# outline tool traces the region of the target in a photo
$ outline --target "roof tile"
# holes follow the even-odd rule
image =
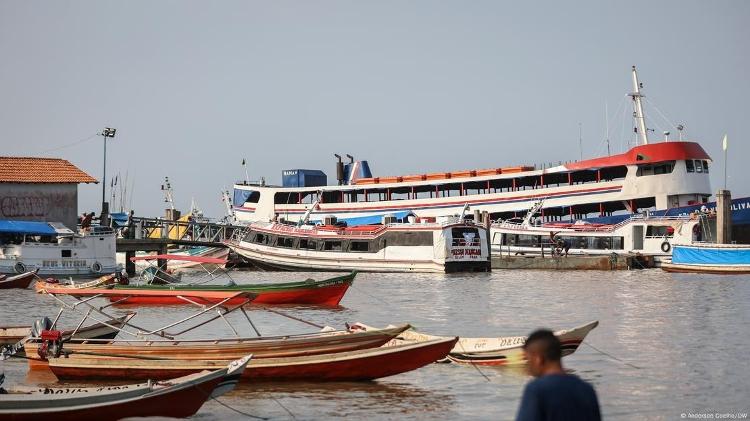
[[[97,180],[68,161],[63,159],[55,158],[21,157],[4,157],[0,156],[0,183],[98,183]]]

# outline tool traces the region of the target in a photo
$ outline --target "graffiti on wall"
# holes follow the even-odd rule
[[[62,191],[26,190],[14,189],[10,191],[0,192],[0,219],[36,220],[69,222],[74,221],[77,213],[77,195],[75,190]]]

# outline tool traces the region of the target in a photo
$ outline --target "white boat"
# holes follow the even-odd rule
[[[657,264],[672,256],[673,243],[690,244],[711,236],[712,228],[707,215],[697,214],[690,216],[660,216],[652,217],[645,214],[635,215],[624,221],[617,224],[591,224],[580,221],[576,223],[547,223],[533,224],[534,215],[541,208],[541,203],[537,203],[522,220],[497,221],[490,226],[491,248],[494,255],[553,255],[557,254],[586,255],[633,254],[637,253],[653,256]]]
[[[300,270],[390,272],[433,272],[488,271],[490,267],[489,250],[486,228],[461,218],[442,218],[439,222],[421,222],[391,223],[353,227],[342,227],[334,224],[297,226],[274,222],[250,224],[240,240],[227,243],[234,251],[260,268]]]
[[[116,236],[112,229],[101,227],[93,227],[89,230],[78,233],[73,232],[60,223],[50,222],[0,221],[0,273],[15,274],[36,270],[41,278],[50,276],[59,277],[96,277],[119,270],[115,260]]]
[[[242,182],[234,185],[233,206],[237,220],[241,222],[270,221],[276,217],[292,221],[299,221],[307,211],[311,211],[311,220],[320,220],[328,214],[348,222],[370,218],[377,221],[384,215],[409,211],[422,218],[458,214],[467,202],[473,211],[488,212],[492,220],[520,217],[538,200],[544,199],[541,218],[548,222],[637,213],[645,209],[662,210],[707,203],[711,195],[709,173],[711,158],[698,143],[682,140],[682,127],[677,127],[680,137],[657,142],[650,142],[643,114],[641,86],[633,67],[633,85],[634,123],[639,144],[620,154],[546,166],[518,166],[386,177],[371,177],[367,161],[353,161],[343,168],[340,161],[337,170],[338,185],[327,185],[326,175],[320,171],[304,170],[287,170],[283,172],[284,186],[272,186],[261,183]]]

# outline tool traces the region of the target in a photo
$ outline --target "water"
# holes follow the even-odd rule
[[[281,311],[321,324],[342,327],[345,322],[361,321],[375,326],[409,322],[422,331],[437,335],[498,336],[526,334],[537,327],[568,328],[599,319],[600,325],[586,338],[588,343],[622,361],[618,361],[585,345],[564,361],[565,367],[595,385],[606,419],[678,419],[682,413],[750,413],[750,366],[745,362],[750,343],[747,326],[750,316],[750,276],[668,274],[656,269],[643,271],[595,272],[496,271],[490,274],[360,274],[338,309],[287,307]],[[521,368],[472,367],[455,364],[434,364],[415,371],[368,383],[288,383],[244,384],[229,395],[205,404],[195,418],[202,420],[239,419],[243,417],[222,404],[256,416],[285,419],[324,419],[347,417],[353,419],[513,419],[525,383],[530,380]],[[0,325],[27,324],[35,317],[56,315],[57,307],[51,298],[35,294],[30,290],[10,290],[1,292]],[[250,315],[264,334],[310,331],[314,328],[257,309]],[[183,307],[140,308],[134,321],[153,327],[189,313]],[[322,274],[231,272],[237,283],[297,279],[309,277],[321,278]],[[32,383],[46,380],[37,374],[27,375],[24,361],[0,362],[9,382]],[[230,332],[226,325],[214,324],[198,336],[222,336]],[[233,318],[244,334],[253,335],[250,327]],[[112,312],[123,315],[126,310],[117,309]]]

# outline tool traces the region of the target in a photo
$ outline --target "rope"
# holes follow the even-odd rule
[[[271,399],[275,402],[288,413],[291,418],[295,420],[297,419],[295,415],[279,401],[275,398],[271,397]]]
[[[641,368],[618,358],[606,352],[599,349],[592,345],[587,342],[582,342],[582,343],[590,347],[596,351],[602,354],[611,358],[612,359],[635,369],[641,369]]]
[[[246,417],[254,419],[263,420],[267,420],[270,418],[264,417],[256,416],[242,411],[231,406],[221,401],[217,398],[212,396],[209,398],[218,403],[226,408],[231,410]]]
[[[99,135],[98,133],[95,133],[83,139],[67,144],[57,147],[41,151],[36,154],[40,155],[59,150],[69,147],[74,146],[78,144],[83,143]]]

